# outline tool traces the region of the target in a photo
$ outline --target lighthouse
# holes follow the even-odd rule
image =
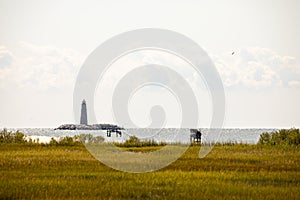
[[[81,106],[81,113],[80,124],[85,125],[87,125],[87,113],[86,102],[87,101],[83,100]]]

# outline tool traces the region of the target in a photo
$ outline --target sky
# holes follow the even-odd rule
[[[65,123],[75,123],[73,107],[73,94],[76,78],[82,65],[90,53],[105,41],[114,36],[127,31],[143,28],[156,28],[172,30],[182,34],[197,42],[208,54],[215,65],[222,79],[226,98],[224,127],[231,128],[281,128],[300,127],[300,19],[300,2],[296,0],[215,0],[205,1],[197,0],[178,1],[172,0],[160,1],[156,0],[148,1],[135,0],[119,1],[79,1],[61,0],[45,1],[31,0],[26,1],[0,0],[0,127],[56,127]],[[122,58],[114,64],[99,86],[95,95],[95,111],[98,123],[115,122],[111,112],[112,91],[120,78],[134,66],[156,62],[172,66],[188,81],[199,100],[200,125],[208,128],[211,121],[212,107],[209,94],[202,79],[189,70],[187,64],[170,55],[149,51],[145,51]],[[176,127],[180,121],[180,107],[176,99],[169,91],[153,87],[144,88],[132,94],[132,98],[128,105],[128,112],[134,122],[143,128],[151,123],[150,113],[151,107],[160,104],[165,108],[168,127]],[[121,72],[118,66],[127,66]]]

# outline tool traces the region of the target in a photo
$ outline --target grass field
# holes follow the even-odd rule
[[[295,147],[285,147],[250,145],[234,145],[216,146],[208,156],[202,159],[198,159],[199,146],[190,147],[182,157],[167,167],[156,172],[136,174],[120,172],[112,169],[102,164],[91,156],[84,146],[80,145],[72,146],[52,146],[12,144],[1,144],[0,149],[0,199],[131,199],[300,199],[300,150]],[[130,148],[131,151],[148,151],[158,147],[144,147],[142,148]]]

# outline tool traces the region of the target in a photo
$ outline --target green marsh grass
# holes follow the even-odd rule
[[[196,145],[189,148],[183,156],[167,167],[156,172],[135,174],[120,172],[105,166],[91,156],[83,145],[65,146],[57,146],[33,144],[0,144],[0,199],[300,199],[300,151],[298,147],[283,147],[260,145],[244,145],[240,144],[230,145],[218,145],[204,158],[199,160],[198,155],[200,147]],[[125,150],[142,152],[152,150],[159,147],[154,147],[124,148]]]

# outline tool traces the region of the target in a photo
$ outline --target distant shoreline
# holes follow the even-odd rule
[[[118,126],[113,124],[94,124],[90,125],[80,124],[64,124],[58,127],[59,128],[54,128],[54,130],[124,130],[124,128]]]

